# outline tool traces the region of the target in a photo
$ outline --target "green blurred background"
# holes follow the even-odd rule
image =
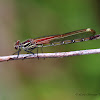
[[[31,59],[14,61],[4,62],[0,63],[0,100],[100,100],[100,54],[95,54],[91,55],[77,56],[61,58],[55,58],[39,59]],[[13,46],[17,39],[23,41],[29,38],[34,38],[43,36],[50,35],[60,34],[86,28],[92,28],[96,30],[97,34],[100,34],[100,0],[0,0],[0,56],[4,56],[13,54],[16,51]],[[90,41],[60,46],[43,48],[43,52],[61,52],[79,50],[100,48],[100,40],[93,40],[95,41]],[[25,53],[24,51],[20,53]],[[36,50],[33,51],[36,52]],[[38,51],[41,52],[41,50]]]

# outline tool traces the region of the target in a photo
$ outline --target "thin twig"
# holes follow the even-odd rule
[[[100,53],[100,49],[91,49],[87,50],[82,50],[76,51],[64,52],[50,53],[38,53],[38,57],[37,54],[32,55],[34,54],[20,54],[18,58],[18,55],[14,55],[4,56],[0,56],[0,62],[14,60],[26,59],[33,58],[39,58],[37,57],[42,58],[58,58],[62,57],[60,58],[65,57],[73,56],[82,55],[95,54],[96,54]]]

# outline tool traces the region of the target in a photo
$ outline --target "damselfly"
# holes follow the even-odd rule
[[[42,37],[33,39],[29,39],[23,42],[19,42],[21,41],[19,39],[15,44],[15,46],[14,46],[16,50],[19,50],[13,54],[18,53],[18,57],[19,55],[19,53],[21,50],[22,49],[28,53],[35,54],[31,51],[34,49],[39,47],[43,48],[41,47],[55,46],[60,45],[73,43],[85,41],[97,39],[100,39],[100,34],[96,35],[94,34],[96,33],[93,29],[87,28],[88,29],[83,29],[67,33],[59,35],[54,35]]]

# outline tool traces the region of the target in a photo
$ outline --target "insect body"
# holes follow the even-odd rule
[[[42,37],[41,38],[29,39],[23,42],[19,42],[21,41],[19,39],[15,44],[15,46],[14,46],[16,50],[19,50],[13,54],[18,53],[18,57],[19,55],[19,51],[20,53],[21,49],[25,50],[26,52],[34,54],[32,51],[34,49],[40,47],[42,47],[55,46],[60,45],[67,44],[79,42],[91,40],[98,39],[100,38],[100,33],[99,35],[95,35],[96,32],[92,29],[89,28],[85,29],[84,29],[71,32],[59,35],[55,35]]]

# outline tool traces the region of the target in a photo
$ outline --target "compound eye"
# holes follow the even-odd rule
[[[15,45],[19,45],[20,44],[20,40],[17,40],[16,44],[15,42]]]
[[[17,49],[19,48],[15,46],[16,51]]]
[[[18,41],[16,42],[14,48],[17,50],[18,49],[20,44],[20,40],[16,40]]]

